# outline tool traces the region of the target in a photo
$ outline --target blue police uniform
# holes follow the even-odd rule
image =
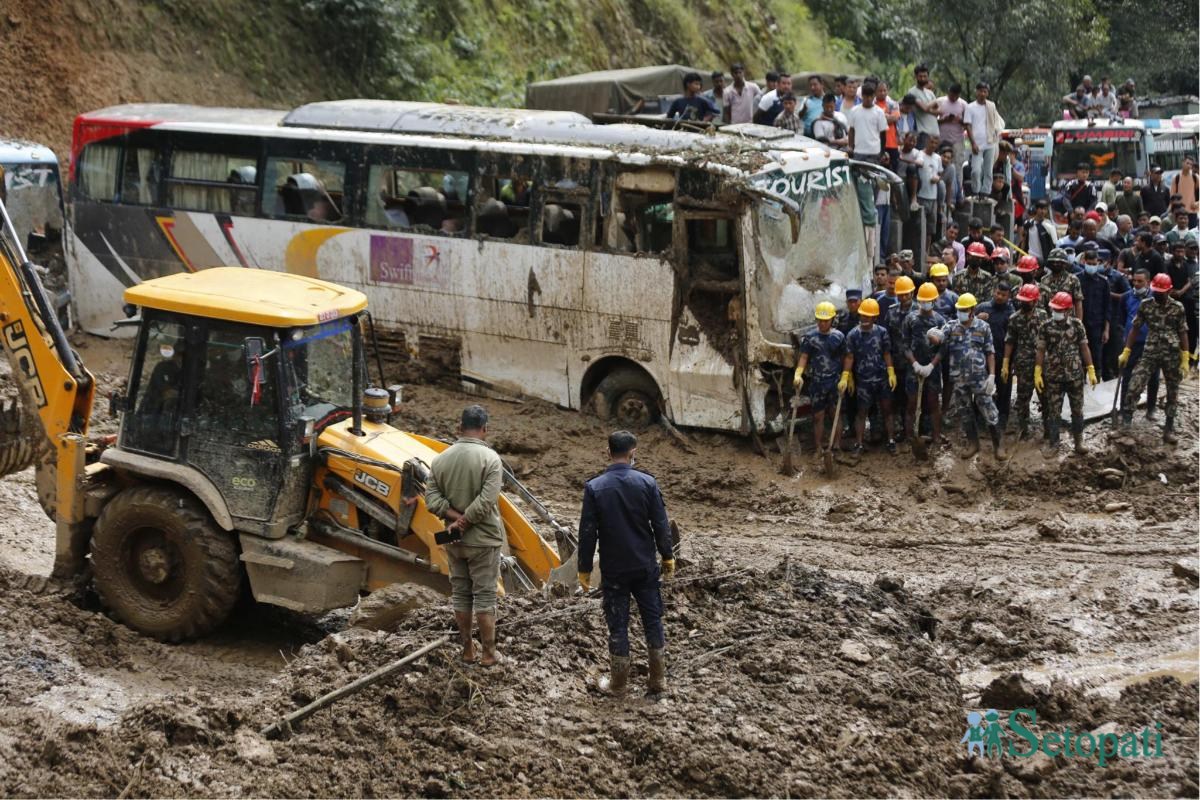
[[[944,330],[943,353],[949,365],[949,376],[953,383],[952,410],[959,413],[965,426],[969,431],[974,422],[972,406],[976,407],[989,426],[998,424],[999,415],[993,398],[984,391],[984,385],[989,374],[987,366],[987,354],[994,354],[994,346],[990,326],[975,317],[967,325],[955,319]]]
[[[1109,319],[1111,304],[1109,279],[1101,272],[1090,274],[1085,272],[1079,275],[1082,294],[1082,318],[1093,363],[1099,370],[1103,362],[1103,332],[1105,324]]]
[[[592,572],[594,555],[598,545],[602,577],[603,607],[608,628],[610,654],[617,656],[629,656],[628,626],[631,595],[637,603],[647,643],[652,649],[666,646],[662,621],[662,602],[659,587],[660,568],[657,556],[667,559],[673,558],[671,535],[664,502],[654,477],[623,463],[615,463],[585,484],[579,531],[578,572]]]
[[[999,306],[993,300],[979,305],[976,310],[977,316],[987,313],[986,323],[991,330],[993,342],[1003,344],[1006,340],[1009,319],[1014,312],[1014,304],[1011,300]],[[1012,383],[1003,379],[998,368],[996,376],[996,392],[993,399],[997,407],[1001,426],[1006,425],[1009,415]]]
[[[1104,348],[1104,359],[1102,377],[1106,380],[1116,377],[1118,369],[1117,360],[1124,345],[1126,329],[1126,314],[1124,296],[1131,288],[1129,281],[1119,270],[1110,267],[1106,273],[1109,282],[1110,298],[1110,309],[1109,314],[1110,334],[1108,343]]]
[[[801,343],[801,352],[808,356],[807,367],[808,376],[806,385],[809,389],[812,410],[817,411],[823,410],[836,402],[837,391],[836,387],[842,368],[843,359],[845,354],[845,336],[839,331],[832,328],[826,335],[817,330],[812,331],[805,335]]]
[[[884,354],[890,352],[890,338],[886,330],[878,324],[873,324],[869,331],[864,331],[861,326],[852,329],[846,337],[846,352],[854,356],[853,369],[857,400],[861,408],[870,405],[883,397],[885,392],[891,393],[886,381],[887,375]]]
[[[947,319],[935,310],[926,315],[922,315],[918,309],[908,314],[902,324],[902,344],[906,359],[909,354],[919,363],[923,365],[931,363],[936,354],[936,348],[929,343],[927,336],[930,329],[945,327]],[[925,380],[925,391],[940,392],[942,381],[942,372],[940,364]],[[906,384],[910,396],[917,392],[918,378],[910,369],[906,376]]]
[[[934,301],[934,310],[949,320],[955,319],[957,311],[955,306],[960,295],[948,288],[939,295],[938,299]]]

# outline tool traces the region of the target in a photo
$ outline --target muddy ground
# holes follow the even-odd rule
[[[313,619],[246,605],[235,622],[205,641],[172,646],[146,640],[105,618],[91,594],[47,584],[53,532],[37,505],[29,472],[0,481],[0,791],[15,796],[313,796],[616,796],[1197,796],[1197,391],[1194,377],[1182,393],[1182,444],[1165,448],[1144,421],[1128,437],[1112,438],[1106,422],[1088,426],[1088,456],[1047,458],[1027,443],[1004,465],[986,453],[967,463],[945,450],[921,467],[907,454],[873,453],[827,480],[805,447],[799,476],[788,478],[744,441],[716,434],[688,433],[690,452],[658,429],[643,435],[638,464],[658,477],[671,513],[685,532],[685,562],[666,593],[671,695],[662,701],[606,699],[594,687],[606,663],[603,625],[596,597],[528,596],[503,600],[501,637],[506,663],[498,669],[463,668],[443,649],[387,683],[315,715],[284,741],[268,741],[255,732],[281,715],[447,632],[447,610],[426,607],[384,632],[351,627],[347,611]],[[604,428],[597,420],[541,404],[488,401],[494,445],[563,521],[574,522],[583,480],[603,468]],[[1037,708],[1037,731],[1139,731],[1161,724],[1162,758],[1117,758],[1102,767],[1087,758],[968,758],[961,740],[970,710]],[[399,426],[448,437],[467,395],[439,386],[410,386]],[[80,339],[80,353],[108,387],[122,378],[122,347],[95,339]],[[643,648],[635,643],[635,686],[644,686]],[[1120,486],[1101,488],[1104,468],[1122,470]]]

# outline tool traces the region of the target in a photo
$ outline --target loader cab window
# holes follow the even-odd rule
[[[183,325],[175,322],[153,321],[147,324],[142,361],[138,370],[136,390],[130,398],[133,412],[126,417],[123,430],[125,446],[157,455],[170,456],[176,451],[178,425],[185,377],[185,361],[188,349]]]
[[[278,351],[266,355],[254,363],[248,363],[245,356],[244,343],[248,335],[262,336],[269,351],[274,338],[264,331],[249,332],[244,328],[231,329],[210,328],[202,361],[196,401],[196,429],[200,436],[239,444],[258,443],[262,446],[278,448],[279,424],[276,381]]]
[[[285,340],[282,348],[286,388],[285,399],[294,416],[308,416],[319,423],[353,407],[353,383],[352,366],[354,362],[353,336],[356,330],[350,319],[344,319],[322,325],[296,329]]]

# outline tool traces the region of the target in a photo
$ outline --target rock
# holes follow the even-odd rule
[[[1125,502],[1112,502],[1106,504],[1104,507],[1104,512],[1111,513],[1127,510],[1131,507],[1129,503]]]
[[[995,679],[982,691],[979,705],[990,708],[1009,709],[1034,707],[1041,694],[1035,688],[1021,672],[1015,672]]]
[[[234,747],[238,758],[248,764],[260,766],[274,766],[277,760],[272,744],[263,737],[248,728],[240,728],[234,736]]]
[[[1037,530],[1041,537],[1057,541],[1061,538],[1062,530],[1051,521],[1043,521],[1038,523]]]
[[[1172,571],[1175,576],[1188,580],[1194,583],[1200,583],[1200,570],[1196,559],[1181,559],[1172,564]]]
[[[351,626],[377,630],[391,630],[412,611],[423,607],[445,603],[445,597],[434,590],[417,584],[393,584],[370,594],[361,600],[350,616],[349,622]]]
[[[859,664],[865,664],[870,662],[872,658],[866,647],[861,643],[850,640],[844,640],[841,645],[839,651],[841,655],[849,660]]]
[[[1044,778],[1053,772],[1058,766],[1055,759],[1038,750],[1033,755],[1026,757],[1005,758],[1005,764],[1011,767],[1012,774],[1020,780],[1029,783],[1039,783]]]
[[[891,573],[881,573],[875,578],[874,585],[883,591],[891,593],[899,591],[904,588],[905,582],[903,578],[898,575]]]

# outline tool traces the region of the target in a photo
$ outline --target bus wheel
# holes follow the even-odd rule
[[[597,384],[594,397],[595,408],[601,419],[631,430],[640,430],[649,427],[658,417],[659,393],[652,379],[642,371],[627,367],[616,369]]]
[[[195,499],[174,489],[143,486],[124,490],[106,505],[95,524],[91,547],[95,587],[105,608],[119,621],[140,632],[168,642],[204,635],[224,622],[239,597],[241,570],[234,536],[217,528],[207,511]]]

